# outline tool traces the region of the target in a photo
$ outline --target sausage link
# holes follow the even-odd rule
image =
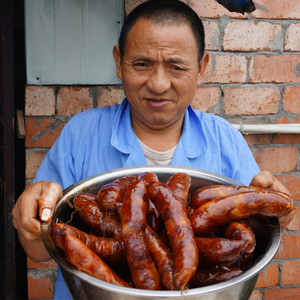
[[[239,240],[232,240],[225,238],[196,237],[197,244],[199,257],[199,264],[208,265],[231,264],[235,262],[240,258],[247,243],[247,241]]]
[[[76,228],[76,227],[61,223],[54,223],[51,227],[50,231],[50,235],[54,243],[60,248],[64,250],[65,238],[65,234],[67,233],[79,239],[88,247],[93,251],[102,259],[106,262],[112,264],[118,263],[126,261],[124,241],[111,238],[104,238],[95,236],[84,232]]]
[[[167,290],[174,290],[173,277],[173,264],[172,253],[162,241],[156,233],[152,230],[150,226],[146,226],[145,235],[151,256],[157,267],[161,280],[163,288]]]
[[[155,206],[149,198],[148,200],[147,210],[146,212],[148,225],[156,232],[161,228],[162,224],[162,219]],[[158,176],[155,173],[151,172],[145,172],[138,175],[138,179],[144,181],[148,184],[150,184],[154,182],[159,182]]]
[[[191,187],[191,178],[188,174],[184,173],[175,173],[177,174],[172,175],[167,182],[167,186],[172,190],[173,194],[177,200],[181,202],[187,212],[188,210],[189,198]]]
[[[113,211],[122,203],[123,197],[127,187],[138,178],[134,177],[136,176],[125,176],[114,180],[114,181],[103,186],[102,187],[99,191],[97,195],[97,203],[100,208],[105,211]]]
[[[78,269],[92,276],[107,282],[118,285],[126,287],[131,287],[127,282],[122,279],[97,255],[90,249],[81,241],[75,237],[67,233],[65,235],[65,252],[66,260],[70,262],[74,266]]]
[[[113,237],[117,238],[121,237],[121,229],[120,222],[117,216],[110,215],[100,209],[97,204],[96,201],[97,196],[85,193],[81,193],[74,197],[73,204],[75,209],[80,217],[86,225],[90,228],[92,233],[99,236],[108,237]]]
[[[162,217],[166,228],[172,249],[174,266],[173,277],[174,285],[176,289],[182,289],[194,274],[198,265],[198,249],[196,243],[195,236],[186,212],[182,205],[173,195],[171,190],[167,185],[157,182],[151,184],[147,186],[148,195],[155,205]]]
[[[265,189],[258,189],[254,191],[243,192],[236,194],[227,196],[222,198],[218,198],[199,207],[189,218],[196,236],[201,236],[206,234],[215,228],[225,225],[234,220],[245,219],[253,216],[268,217],[279,217],[287,215],[294,210],[293,199],[289,195]]]
[[[211,186],[206,186],[195,191],[192,196],[191,199],[191,208],[194,210],[198,209],[198,208],[206,203],[211,201],[217,198],[221,198],[226,196],[235,194],[246,191],[257,190],[257,188],[256,187],[240,186],[234,186],[218,185],[215,185]]]
[[[148,246],[145,239],[146,215],[147,197],[146,183],[143,180],[139,180],[131,184],[126,191],[124,196],[122,209],[121,212],[121,218],[122,234],[125,245],[126,255],[127,261],[132,277],[134,283],[137,288],[154,290],[158,290],[162,289],[158,272],[150,254]]]
[[[247,242],[246,246],[244,250],[244,253],[248,254],[253,252],[255,249],[256,243],[256,239],[255,234],[248,224],[245,220],[240,220],[232,222],[227,226],[227,227],[225,231],[225,237],[229,239],[236,240],[242,240]]]
[[[189,284],[191,288],[194,288],[206,286],[226,281],[235,277],[241,274],[242,272],[243,271],[235,267],[225,267],[217,266],[215,267],[205,268],[201,268],[197,269],[196,273],[190,281]]]

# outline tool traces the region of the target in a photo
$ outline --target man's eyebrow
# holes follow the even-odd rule
[[[133,57],[133,61],[137,61],[139,60],[149,62],[151,62],[157,60],[150,57],[151,56],[141,55],[137,55]],[[185,60],[179,57],[168,57],[165,61],[169,63],[184,64],[186,63]]]

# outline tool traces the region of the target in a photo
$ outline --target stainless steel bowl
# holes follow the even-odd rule
[[[42,232],[44,243],[49,253],[61,268],[64,279],[71,294],[74,299],[132,300],[160,299],[164,298],[171,299],[177,299],[183,296],[185,300],[236,300],[244,300],[249,299],[257,281],[260,271],[267,266],[274,256],[279,246],[281,235],[278,219],[272,219],[266,218],[262,219],[263,225],[258,227],[257,240],[257,246],[255,256],[255,262],[244,272],[240,275],[228,281],[204,287],[190,289],[184,292],[178,291],[153,291],[131,288],[126,288],[111,284],[95,278],[76,269],[66,261],[62,252],[53,242],[50,236],[50,228],[57,218],[65,222],[70,220],[72,211],[67,202],[73,199],[74,195],[82,192],[97,193],[101,186],[125,175],[138,175],[144,172],[152,172],[156,173],[161,182],[166,182],[171,175],[180,172],[184,172],[190,175],[192,182],[192,193],[200,187],[219,184],[228,185],[241,185],[240,183],[229,178],[213,173],[196,169],[170,166],[138,166],[140,167],[118,169],[102,173],[96,175],[85,179],[71,186],[64,191],[62,199],[57,204],[52,220],[42,224]]]

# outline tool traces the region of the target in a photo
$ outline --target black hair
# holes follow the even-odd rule
[[[131,11],[125,19],[122,28],[119,39],[119,46],[121,58],[123,57],[124,53],[124,49],[127,37],[130,31],[135,24],[139,19],[147,19],[152,21],[157,24],[164,25],[180,25],[185,24],[189,25],[192,31],[196,41],[198,50],[198,62],[200,63],[204,52],[205,38],[203,24],[197,13],[186,4],[179,0],[149,0],[139,5]]]

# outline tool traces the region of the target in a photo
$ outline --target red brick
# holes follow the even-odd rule
[[[298,175],[282,175],[280,176],[276,176],[277,179],[288,189],[295,200],[296,201],[300,201],[300,176]]]
[[[300,113],[300,86],[285,86],[283,90],[283,109],[291,113],[298,114]],[[300,61],[300,55],[299,57],[299,63]],[[300,31],[299,34],[300,36]]]
[[[237,21],[232,21],[227,24],[224,34],[223,43],[223,50],[228,51],[280,51],[283,47],[283,34],[281,29],[281,25],[277,24],[273,24],[269,22]]]
[[[218,18],[222,16],[227,15],[231,17],[232,18],[243,18],[243,19],[247,17],[247,14],[233,13],[230,12],[215,0],[200,0],[202,1],[196,0],[191,0],[190,3],[191,8],[201,17],[206,18]]]
[[[273,19],[299,19],[300,17],[300,0],[257,0],[255,1],[257,8],[252,14],[253,19],[254,18]]]
[[[38,169],[47,153],[47,151],[39,150],[41,151],[35,150],[27,150],[26,153],[26,157],[25,178],[29,179],[30,178],[34,178]]]
[[[203,75],[203,83],[242,83],[246,81],[247,61],[246,57],[241,55],[210,55],[210,59],[205,71]]]
[[[28,275],[28,298],[31,299],[40,299],[53,298],[54,294],[54,286],[52,281],[50,277],[38,277],[31,275],[33,276]]]
[[[252,294],[251,295],[251,296],[249,300],[263,300],[263,295],[261,291],[259,290],[254,290]]]
[[[48,262],[37,263],[33,262],[30,258],[27,257],[27,265],[28,269],[50,269],[57,268],[57,264],[54,260],[46,261]]]
[[[299,54],[284,54],[282,55],[274,55],[270,56],[264,55],[256,55],[255,57],[251,57],[249,61],[249,82],[275,82],[279,83],[290,82],[300,82],[300,58]]]
[[[285,285],[300,285],[300,261],[284,261],[283,263],[282,272],[282,276],[281,274],[282,280],[282,284]]]
[[[298,159],[298,147],[289,146],[285,147],[274,147],[270,146],[259,150],[254,148],[252,152],[261,170],[267,170],[273,173],[292,172],[297,171]]]
[[[273,136],[272,143],[275,144],[296,144],[300,143],[300,135],[298,134],[274,134]]]
[[[57,114],[60,115],[66,115],[71,116],[79,113],[85,110],[89,109],[93,107],[93,101],[92,97],[89,96],[90,89],[85,87],[62,87],[59,91],[57,97]]]
[[[218,50],[220,46],[220,42],[219,37],[220,34],[218,22],[214,21],[203,21],[203,24],[205,32],[205,50]]]
[[[254,145],[265,145],[270,143],[270,135],[268,134],[250,134],[246,135],[245,133],[244,138],[249,146]]]
[[[194,109],[200,110],[206,112],[214,112],[212,108],[218,103],[220,96],[220,91],[219,87],[198,87],[195,97],[191,104]]]
[[[58,137],[61,131],[66,123],[56,119],[50,118],[29,118],[31,119],[26,119],[25,124],[26,128],[25,147],[33,147],[50,148],[54,143]]]
[[[121,103],[125,96],[122,88],[110,87],[97,87],[98,96],[97,99],[97,107],[102,107],[116,104],[117,103]]]
[[[287,51],[300,51],[300,23],[295,23],[297,24],[290,24],[290,25],[286,31],[285,39],[285,43],[284,50]],[[300,1],[299,2],[300,4]]]
[[[280,250],[278,253],[280,258],[299,258],[300,256],[300,234],[296,232],[290,232],[284,231],[282,235],[282,245],[280,246]]]
[[[270,263],[267,267],[260,272],[257,284],[256,283],[256,288],[268,287],[272,287],[277,285],[279,280],[279,275],[278,264],[272,263]]]
[[[265,295],[264,300],[298,300],[299,298],[300,292],[300,288],[283,288],[281,289],[270,289],[265,291]]]
[[[225,89],[224,94],[224,109],[225,113],[232,115],[255,115],[276,114],[278,110],[278,106],[280,98],[280,92],[279,88],[274,87],[245,87],[243,88],[229,88]]]
[[[291,118],[287,116],[283,116],[285,117],[279,118],[277,119],[276,124],[299,124],[300,122],[300,118]]]
[[[55,114],[55,91],[53,87],[39,86],[26,86],[25,95],[25,116],[51,116]]]

